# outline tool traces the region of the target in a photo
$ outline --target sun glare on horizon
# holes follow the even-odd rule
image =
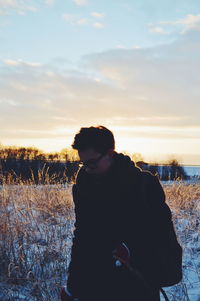
[[[181,163],[198,165],[200,161],[200,156],[195,152],[200,146],[196,140],[191,146],[188,142],[187,149],[185,146],[185,140],[181,139],[165,138],[155,137],[155,133],[162,133],[162,128],[148,127],[113,126],[106,126],[114,133],[116,144],[116,152],[125,152],[131,155],[134,154],[138,154],[141,159],[147,162],[165,163],[171,158],[176,158]],[[16,139],[8,140],[10,139],[5,139],[3,144],[8,145],[31,147],[35,147],[47,152],[59,152],[63,149],[66,148],[70,149],[75,135],[81,127],[77,126],[73,128],[58,128],[53,131],[53,137],[44,138]],[[196,143],[197,148],[193,149],[192,145]],[[185,151],[180,152],[180,148]]]

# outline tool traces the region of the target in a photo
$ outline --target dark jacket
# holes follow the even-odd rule
[[[76,220],[72,252],[72,257],[69,269],[68,288],[73,294],[78,296],[83,291],[95,286],[98,281],[103,281],[108,282],[113,272],[114,265],[112,255],[113,250],[122,242],[126,243],[130,250],[132,265],[138,268],[153,286],[159,286],[160,274],[160,260],[158,260],[159,255],[165,248],[167,243],[166,236],[162,233],[168,233],[170,228],[172,233],[168,240],[176,239],[171,220],[171,213],[169,208],[165,202],[165,195],[157,177],[154,176],[148,172],[144,172],[137,168],[128,156],[116,153],[114,157],[114,161],[111,168],[108,173],[102,176],[96,176],[87,174],[83,166],[80,170],[77,177],[76,183],[73,187],[73,195],[75,206]]]

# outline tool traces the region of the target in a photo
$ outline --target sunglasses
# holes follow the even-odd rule
[[[105,153],[101,154],[98,158],[92,159],[90,159],[84,162],[82,161],[80,161],[80,164],[86,167],[92,168],[96,168],[98,165],[98,164],[100,161],[105,155]]]

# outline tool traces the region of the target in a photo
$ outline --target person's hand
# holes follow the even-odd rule
[[[130,263],[130,253],[128,247],[123,243],[119,245],[118,245],[116,249],[113,252],[113,257],[117,260],[118,260],[123,264],[126,266],[128,266]]]

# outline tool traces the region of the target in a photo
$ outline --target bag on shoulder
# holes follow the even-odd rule
[[[165,287],[172,286],[180,282],[182,278],[182,248],[178,242],[177,238],[171,218],[168,218],[164,220],[166,224],[162,233],[162,243],[164,240],[164,244],[157,241],[155,248],[156,252],[155,260],[156,260],[155,264],[158,268],[158,273],[157,278],[159,282],[159,287]],[[141,193],[143,201],[148,209],[149,214],[153,217],[155,216],[155,209],[154,206],[166,207],[170,211],[170,210],[166,204],[161,204],[164,200],[157,200],[157,205],[152,204],[154,198],[151,196],[152,200],[149,200],[148,191],[144,188],[148,188],[148,184],[155,186],[155,191],[159,190],[163,191],[160,183],[158,179],[155,180],[155,176],[151,175],[146,172],[141,172]],[[158,223],[157,227],[160,229]],[[149,184],[148,181],[152,182]],[[154,177],[153,182],[152,177]],[[159,210],[158,208],[158,212],[156,214],[158,214]]]

